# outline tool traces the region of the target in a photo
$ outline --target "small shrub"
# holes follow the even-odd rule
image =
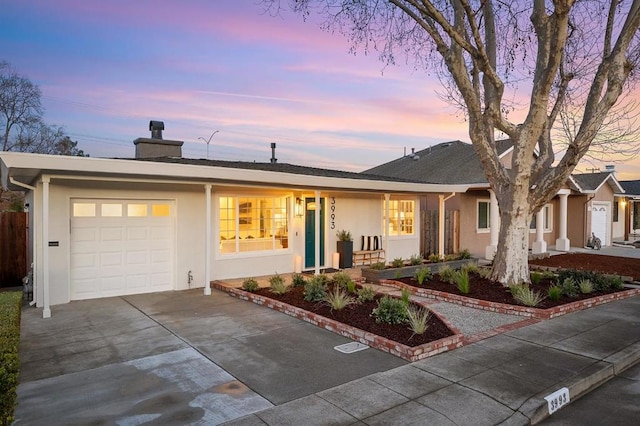
[[[0,424],[4,425],[8,425],[12,424],[17,397],[17,391],[20,361],[19,363],[18,351],[20,336],[20,324],[21,314],[22,292],[4,292],[0,294]]]
[[[289,285],[286,285],[285,280],[279,275],[277,274],[269,278],[270,287],[270,291],[275,294],[281,295],[286,293],[289,289]]]
[[[454,273],[454,279],[457,287],[459,291],[463,294],[468,294],[470,290],[470,285],[469,274],[465,268],[461,269],[461,270]]]
[[[425,280],[429,280],[432,279],[432,274],[430,268],[424,267],[423,267],[415,271],[415,278],[421,286]]]
[[[449,266],[445,266],[439,270],[438,275],[439,275],[441,280],[446,282],[453,283],[455,282],[455,271]]]
[[[622,280],[619,276],[608,277],[609,285],[610,283],[610,288],[614,290],[619,290],[623,288],[624,284]]]
[[[471,254],[469,250],[467,249],[462,249],[458,254],[458,259],[462,259],[462,260],[471,258]]]
[[[458,259],[458,255],[454,254],[446,254],[444,257],[444,261],[447,262],[453,261]]]
[[[526,284],[517,284],[509,286],[509,288],[513,297],[517,302],[523,305],[530,307],[534,307],[539,305],[544,298],[540,293],[533,290]]]
[[[313,276],[305,285],[304,288],[304,300],[311,302],[318,302],[323,300],[327,292],[327,288],[325,280],[322,276],[322,274]]]
[[[252,278],[248,278],[243,281],[242,285],[242,289],[245,291],[250,292],[254,292],[258,290],[259,289],[259,285],[257,281],[256,280]]]
[[[348,292],[352,294],[356,293],[357,287],[356,283],[352,280],[351,280],[347,283],[346,287]]]
[[[397,270],[394,275],[396,279],[400,279],[402,276],[402,274],[400,270]]]
[[[406,311],[407,321],[410,330],[415,334],[420,335],[425,333],[429,326],[428,324],[430,320],[431,316],[431,312],[426,309],[421,307],[412,306],[407,307]]]
[[[378,262],[371,264],[369,267],[372,269],[377,270],[381,270],[385,269],[385,263],[383,262]]]
[[[292,286],[295,287],[303,287],[306,283],[306,281],[303,275],[299,273],[294,273],[292,277]]]
[[[532,283],[536,285],[538,285],[541,281],[543,277],[543,274],[537,271],[535,271],[530,273],[530,278]]]
[[[477,272],[479,276],[485,279],[487,279],[490,277],[491,273],[491,269],[489,268],[483,267],[479,267]]]
[[[409,259],[409,261],[410,265],[414,266],[421,265],[423,262],[422,256],[418,254],[414,255],[412,255]]]
[[[469,273],[478,274],[479,272],[479,268],[477,264],[473,262],[470,262],[468,263],[461,268],[465,270]]]
[[[578,288],[576,283],[574,279],[570,277],[566,277],[559,285],[562,290],[562,293],[568,297],[574,298],[577,297],[578,293]]]
[[[405,306],[409,306],[411,293],[410,292],[408,289],[404,288],[401,291],[401,299],[403,303]]]
[[[355,299],[348,294],[342,287],[335,286],[333,291],[325,293],[323,301],[329,305],[332,310],[341,310],[350,305],[355,303]]]
[[[432,263],[438,263],[442,261],[442,259],[439,254],[435,254],[435,253],[429,255],[428,260]]]
[[[351,278],[348,273],[344,272],[338,272],[333,275],[333,281],[335,285],[342,288],[346,288],[347,285],[351,280],[352,282]]]
[[[363,287],[357,290],[357,298],[358,302],[362,303],[372,301],[374,298],[376,294],[375,290],[371,287]]]
[[[561,298],[562,294],[562,288],[556,285],[553,285],[548,288],[548,298],[553,301],[557,301]]]
[[[407,310],[405,305],[402,300],[388,296],[384,296],[378,300],[378,306],[372,310],[371,316],[374,317],[377,323],[400,324],[406,321],[407,317]]]
[[[402,258],[394,258],[392,262],[391,261],[391,266],[395,268],[399,268],[404,266],[404,259]]]
[[[582,294],[588,294],[593,292],[594,287],[592,283],[589,279],[582,279],[578,284],[579,289]]]

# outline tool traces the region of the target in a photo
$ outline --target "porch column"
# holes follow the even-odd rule
[[[383,196],[385,197],[384,206],[385,213],[384,214],[384,234],[383,232],[384,239],[383,246],[385,253],[385,259],[387,259],[389,255],[388,252],[388,242],[389,232],[390,216],[389,218],[390,210],[390,194],[388,193]]]
[[[547,252],[547,245],[544,239],[544,208],[543,206],[537,214],[536,212],[536,239],[532,246],[532,254],[539,254]]]
[[[204,295],[208,296],[211,295],[211,258],[212,236],[211,192],[212,184],[205,184],[205,201],[206,205],[205,212],[205,234],[205,272]]]
[[[445,199],[443,194],[439,194],[438,197],[439,201],[438,224],[438,254],[440,258],[444,258],[445,252],[444,246],[445,242]]]
[[[315,259],[314,274],[317,275],[320,273],[320,212],[321,208],[320,195],[320,191],[315,191],[315,203],[316,207],[314,212],[315,216],[315,245],[314,249],[315,253]]]
[[[559,251],[563,251],[567,252],[570,251],[570,241],[567,237],[567,205],[568,193],[559,193],[559,205],[560,209],[559,214],[559,218],[560,222],[559,227],[559,237],[556,241],[555,249]]]
[[[42,180],[43,187],[42,204],[42,250],[43,256],[42,260],[43,268],[43,318],[51,318],[50,299],[50,294],[49,247],[49,191],[50,177],[43,177]]]
[[[499,208],[498,204],[497,199],[493,190],[489,190],[490,198],[490,209],[489,213],[490,219],[490,245],[486,247],[485,252],[485,259],[492,260],[495,255],[497,248],[499,237],[500,219],[499,212]]]

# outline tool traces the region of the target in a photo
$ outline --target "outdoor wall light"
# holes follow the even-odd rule
[[[294,212],[296,217],[302,217],[303,215],[303,207],[302,200],[300,197],[296,197],[295,201]]]

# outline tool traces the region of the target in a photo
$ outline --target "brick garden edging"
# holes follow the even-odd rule
[[[540,319],[551,319],[566,314],[634,296],[640,294],[640,288],[636,288],[630,289],[573,302],[550,308],[544,309],[500,303],[471,298],[459,295],[426,288],[418,288],[398,281],[390,280],[382,280],[380,284],[408,290],[414,295],[456,304],[468,307],[500,313]]]
[[[463,337],[458,330],[445,319],[433,312],[454,334],[450,336],[436,341],[413,347],[408,346],[359,329],[282,302],[236,288],[228,287],[216,281],[212,281],[212,287],[225,292],[234,297],[267,307],[351,339],[399,357],[408,361],[412,362],[463,346]]]

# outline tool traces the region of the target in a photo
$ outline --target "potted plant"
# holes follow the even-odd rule
[[[339,230],[336,234],[338,239],[337,244],[337,251],[340,255],[339,264],[339,269],[352,268],[353,248],[353,243],[352,236],[350,231],[343,230]]]

